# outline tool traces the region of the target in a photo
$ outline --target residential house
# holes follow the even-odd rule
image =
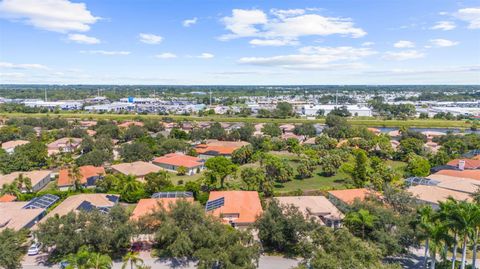
[[[105,171],[103,167],[97,167],[89,165],[87,166],[83,166],[79,167],[79,177],[78,179],[81,186],[88,187],[93,187],[98,179],[100,179],[105,175]],[[60,190],[65,191],[73,187],[74,187],[75,183],[70,171],[67,169],[63,169],[59,171],[59,175],[57,185]]]
[[[207,202],[206,211],[211,214],[222,219],[223,223],[228,223],[234,227],[243,228],[254,223],[256,220],[263,212],[259,197],[258,192],[254,191],[211,191],[209,197],[209,201]]]
[[[144,123],[143,122],[133,121],[127,121],[117,125],[120,128],[127,128],[133,125],[135,126],[142,127],[144,126]]]
[[[185,167],[187,170],[187,175],[192,175],[204,169],[204,160],[197,157],[189,156],[184,154],[176,153],[171,153],[160,157],[158,157],[153,160],[153,164],[157,165],[169,171],[173,172],[177,172],[179,167]]]
[[[460,178],[467,178],[476,180],[480,180],[480,170],[450,170],[446,169],[448,170],[441,170],[435,173],[437,175],[443,175],[455,177]]]
[[[371,196],[377,196],[378,198],[378,193],[377,193],[365,188],[359,188],[355,189],[335,190],[327,192],[329,193],[328,198],[332,203],[343,211],[347,207],[352,204],[357,200],[359,201],[363,201]]]
[[[2,149],[6,151],[8,154],[12,154],[14,151],[16,147],[30,143],[29,141],[23,140],[15,140],[11,141],[5,142],[1,144]]]
[[[150,214],[156,210],[161,206],[166,210],[169,210],[170,206],[180,200],[183,200],[188,202],[193,203],[194,201],[193,197],[180,198],[152,198],[140,199],[137,204],[131,215],[130,219],[136,221]]]
[[[96,193],[94,194],[81,194],[70,196],[61,203],[46,215],[46,217],[41,220],[41,223],[45,221],[49,218],[57,215],[61,217],[71,212],[90,211],[95,209],[104,212],[108,211],[109,209],[117,204],[119,199],[119,195],[113,194],[106,194]]]
[[[283,197],[274,197],[281,205],[292,205],[298,208],[303,214],[307,219],[314,218],[318,222],[333,228],[337,228],[341,226],[341,222],[344,217],[343,213],[332,204],[326,197],[322,196],[287,196]]]
[[[45,214],[45,208],[25,208],[30,202],[2,202],[0,205],[0,231],[7,229],[12,229],[17,231],[25,228],[26,229],[30,228],[38,222]]]
[[[48,150],[48,154],[51,155],[63,152],[71,152],[75,151],[79,147],[83,140],[84,139],[78,138],[72,138],[66,137],[57,140],[47,145]]]
[[[435,209],[439,209],[439,202],[444,202],[450,197],[461,201],[465,200],[466,201],[472,201],[472,198],[470,194],[464,192],[460,192],[443,188],[437,186],[417,185],[415,186],[411,186],[406,190],[414,195],[419,202],[431,205]]]
[[[122,163],[114,165],[111,166],[112,169],[117,172],[126,175],[132,175],[136,177],[137,179],[144,180],[145,176],[150,173],[154,173],[158,172],[162,170],[162,168],[154,164],[146,162],[140,161],[136,161],[138,162],[128,163]]]
[[[233,152],[241,147],[249,144],[248,142],[240,141],[228,141],[208,140],[206,144],[200,144],[195,147],[196,152],[198,153],[200,158],[206,159],[217,156],[221,156],[230,157]]]
[[[51,180],[52,171],[46,170],[34,170],[36,171],[20,172],[15,172],[5,175],[0,175],[0,190],[4,184],[10,184],[21,175],[26,178],[29,178],[31,182],[33,192],[38,192],[48,184]],[[25,192],[27,191],[25,188],[20,191]]]

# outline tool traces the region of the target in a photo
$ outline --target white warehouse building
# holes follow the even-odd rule
[[[364,105],[304,105],[302,109],[302,114],[306,116],[316,116],[319,110],[323,110],[324,111],[324,115],[326,115],[331,112],[331,111],[337,107],[341,107],[345,106],[350,113],[354,116],[368,116],[368,117],[372,116],[372,109]]]

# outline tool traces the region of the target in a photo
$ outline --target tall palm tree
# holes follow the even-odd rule
[[[2,190],[1,188],[0,194],[3,195],[8,194],[13,195],[17,197],[21,194],[21,190],[18,188],[17,184],[15,184],[14,182],[10,184],[6,183],[2,185]]]
[[[112,262],[111,258],[107,255],[103,255],[99,253],[91,253],[91,254],[87,262],[87,265],[89,269],[108,269],[112,268]]]
[[[480,234],[480,204],[476,204],[476,209],[472,217],[473,221],[472,222],[473,228],[471,232],[471,239],[473,242],[473,246],[472,265],[472,269],[476,269],[477,249],[478,241]]]
[[[424,257],[423,268],[427,268],[427,264],[429,253],[429,245],[430,241],[429,232],[431,229],[432,221],[434,216],[434,212],[432,208],[432,207],[427,205],[420,208],[417,213],[417,222],[418,226],[421,230],[425,237],[425,252]]]
[[[73,181],[75,190],[81,189],[82,185],[80,179],[81,181],[81,177],[82,177],[78,166],[72,166],[68,171],[68,177]]]
[[[475,223],[478,217],[477,209],[478,205],[464,201],[459,202],[456,210],[456,214],[451,217],[458,223],[460,229],[459,231],[459,235],[462,236],[462,241],[463,243],[462,248],[461,269],[465,269],[466,259],[467,245],[471,236],[475,231]]]
[[[129,252],[122,258],[123,262],[122,267],[121,269],[126,269],[128,265],[130,265],[130,269],[136,268],[137,269],[144,268],[144,261],[139,257],[139,253],[137,252]]]
[[[441,250],[442,244],[444,241],[447,245],[451,239],[449,235],[448,234],[448,230],[447,226],[439,221],[435,221],[435,222],[428,226],[428,232],[427,230],[429,240],[430,242],[429,248],[431,252],[431,256],[430,257],[432,262],[430,267],[431,269],[435,269],[436,263],[436,257],[437,251]]]
[[[376,217],[368,212],[370,211],[363,209],[361,209],[356,212],[352,212],[348,214],[345,218],[345,222],[347,226],[354,227],[360,227],[361,231],[362,239],[365,239],[366,229],[374,228],[373,227],[376,220]]]
[[[447,226],[449,230],[454,234],[452,239],[453,245],[451,263],[451,269],[455,269],[456,257],[458,245],[458,234],[460,229],[460,225],[456,222],[454,217],[453,217],[456,213],[456,209],[458,205],[458,201],[450,197],[447,201],[439,203],[438,219]]]

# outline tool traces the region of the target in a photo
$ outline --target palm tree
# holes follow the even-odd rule
[[[356,212],[350,212],[345,218],[345,222],[347,226],[354,227],[361,227],[361,231],[362,239],[365,239],[366,229],[372,229],[377,218],[373,215],[367,210],[363,209],[361,209]]]
[[[453,245],[451,263],[452,264],[451,269],[455,269],[456,257],[458,245],[458,234],[460,229],[459,224],[455,220],[454,216],[456,213],[456,209],[458,205],[458,201],[452,198],[448,198],[447,201],[439,203],[438,219],[447,226],[449,230],[453,233],[453,240],[452,238]]]
[[[17,197],[21,194],[21,192],[17,185],[14,182],[10,184],[6,183],[2,185],[2,190],[1,188],[0,194],[3,195],[8,194],[13,195]]]
[[[472,203],[464,201],[459,202],[456,210],[456,214],[452,216],[459,226],[459,235],[462,236],[463,242],[462,250],[461,269],[465,269],[466,262],[466,258],[467,246],[469,240],[475,232],[475,224],[478,218],[478,206]]]
[[[107,255],[103,255],[99,253],[92,253],[89,258],[87,264],[88,268],[91,269],[108,269],[112,267],[112,262],[111,258]]]
[[[430,244],[429,231],[431,230],[430,226],[432,225],[432,222],[434,214],[432,207],[427,205],[420,208],[417,213],[417,222],[419,227],[422,231],[425,237],[425,252],[424,257],[423,268],[426,268],[429,254],[429,242]]]
[[[32,192],[32,184],[31,179],[23,175],[25,174],[21,173],[19,175],[14,181],[16,184],[19,190],[21,190],[25,189],[27,193],[28,192]]]
[[[473,248],[472,265],[472,269],[476,269],[477,249],[478,241],[480,230],[480,204],[476,204],[476,209],[472,216],[473,222],[472,220],[473,228],[470,235],[473,242]]]
[[[82,185],[80,181],[81,177],[82,177],[78,166],[72,166],[68,171],[68,177],[73,181],[75,190],[81,189]]]
[[[139,253],[137,252],[129,252],[123,257],[122,261],[123,260],[122,268],[120,269],[126,269],[129,264],[130,264],[130,269],[133,269],[134,267],[137,269],[145,268],[144,267],[144,261],[139,257]]]
[[[431,252],[431,259],[432,263],[430,268],[435,269],[436,261],[436,255],[442,245],[442,241],[446,243],[446,246],[451,239],[448,234],[448,230],[447,226],[439,221],[435,221],[435,222],[428,226],[428,236],[430,243],[429,248]]]

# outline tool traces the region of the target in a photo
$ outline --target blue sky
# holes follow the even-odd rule
[[[320,1],[290,0],[278,1],[216,0],[1,0],[0,5],[0,83],[97,84],[220,84],[227,85],[249,84],[480,84],[480,1],[420,0],[336,0]]]

